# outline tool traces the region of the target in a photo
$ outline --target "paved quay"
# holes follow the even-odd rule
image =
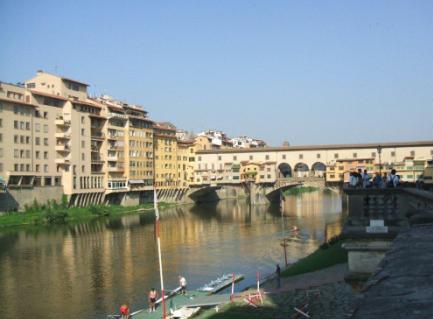
[[[414,226],[410,229],[399,234],[396,238],[391,248],[386,254],[375,272],[367,282],[355,306],[354,319],[368,318],[372,319],[379,318],[391,318],[395,319],[404,318],[433,318],[433,224]]]

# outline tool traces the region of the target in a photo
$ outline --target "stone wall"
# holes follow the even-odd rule
[[[29,206],[33,204],[35,199],[39,204],[43,204],[48,201],[55,200],[59,203],[61,202],[63,194],[63,186],[52,186],[48,187],[44,186],[44,187],[23,188],[17,189],[9,189],[5,192],[0,192],[0,212],[11,211],[18,211],[23,210],[25,205]]]

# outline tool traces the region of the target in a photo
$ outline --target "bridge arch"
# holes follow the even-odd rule
[[[294,168],[295,176],[296,177],[308,177],[309,173],[309,168],[307,164],[300,162],[296,164]]]
[[[291,166],[287,163],[280,163],[278,166],[279,173],[280,177],[292,177],[292,170]]]
[[[313,176],[318,177],[324,177],[326,172],[326,166],[324,163],[320,162],[315,162],[312,166],[312,172]]]

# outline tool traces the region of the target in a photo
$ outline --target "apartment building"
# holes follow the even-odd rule
[[[178,174],[179,186],[183,188],[188,187],[190,183],[194,181],[193,175],[194,173],[194,142],[191,140],[181,140],[177,139],[177,162]]]
[[[140,191],[151,190],[153,186],[153,122],[148,118],[147,113],[142,107],[134,104],[130,104],[116,100],[105,95],[97,99],[103,106],[107,119],[107,124],[105,130],[107,145],[105,154],[106,156],[107,168],[105,173],[107,181],[106,190],[108,194],[135,191]]]
[[[115,100],[107,96],[96,98],[89,98],[87,91],[88,84],[38,70],[36,76],[26,81],[24,85],[14,85],[0,82],[0,184],[11,188],[26,188],[57,186],[60,194],[68,195],[72,204],[84,205],[104,202],[107,194],[145,191],[153,189],[154,164],[153,159],[153,122],[149,119],[146,111],[140,106]]]
[[[167,122],[162,122],[153,124],[155,163],[155,185],[157,189],[173,189],[180,186],[179,171],[177,164],[177,145],[176,130],[175,126]]]

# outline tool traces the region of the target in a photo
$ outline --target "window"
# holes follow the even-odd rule
[[[0,158],[4,157],[3,156],[3,150],[4,149],[0,148]]]
[[[85,130],[83,127],[81,130],[81,136],[84,136],[85,134]]]
[[[48,125],[45,124],[43,128],[44,129],[44,133],[48,133]]]
[[[83,141],[85,140],[81,141],[81,147],[84,148],[85,148],[85,141]]]
[[[41,165],[37,164],[35,166],[35,171],[38,172],[40,171],[40,166]]]
[[[14,143],[17,144],[19,143],[19,136],[18,135],[14,135]]]
[[[81,155],[81,158],[84,162],[85,158],[85,154],[83,152]]]
[[[414,157],[415,155],[415,151],[411,151],[410,153],[411,154],[409,155]]]
[[[30,170],[30,164],[26,164],[26,171],[29,172]]]
[[[353,158],[357,158],[357,153],[353,153]]]
[[[221,161],[222,159],[222,157],[220,156],[218,156],[218,160]]]
[[[14,127],[15,129],[19,129],[19,122],[15,120],[14,123]]]
[[[40,132],[40,123],[36,123],[35,126],[35,130],[36,132]]]
[[[282,156],[282,160],[283,158],[285,161],[286,157],[286,154],[283,154]]]
[[[19,171],[19,165],[18,164],[14,164],[14,171]]]
[[[267,160],[269,160],[269,155],[266,155],[265,158]]]
[[[48,166],[46,163],[44,166],[44,172],[47,173],[48,171]]]
[[[46,186],[50,186],[52,185],[51,181],[51,177],[45,177],[44,181],[44,185]]]
[[[26,158],[29,159],[30,157],[30,150],[26,150],[25,152],[26,154]]]
[[[3,163],[0,163],[0,172],[3,172]]]
[[[338,159],[339,158],[338,153],[335,153],[334,155],[334,159]]]
[[[319,153],[317,153],[316,156],[317,159],[320,159],[321,158],[321,154]]]
[[[48,112],[43,112],[43,118],[46,119],[48,118]]]
[[[299,154],[299,159],[303,159],[303,154]]]
[[[30,122],[26,122],[25,124],[25,128],[26,130],[30,130]]]
[[[4,134],[0,133],[0,142],[4,141],[3,140],[3,135]]]
[[[44,159],[48,159],[48,153],[46,150],[44,153]]]
[[[372,152],[371,155],[371,157],[374,157],[372,158],[376,157],[376,153],[374,152]]]
[[[19,158],[19,150],[18,149],[14,149],[14,158]]]
[[[35,143],[36,145],[40,145],[40,137],[36,137],[35,139]]]
[[[85,117],[83,116],[81,116],[81,124],[84,124],[85,122]]]
[[[391,156],[394,157],[395,157],[395,151],[391,151]]]
[[[25,140],[25,136],[22,136],[21,134],[20,139],[20,143],[23,144],[24,144]]]
[[[2,119],[0,117],[0,127],[2,127]]]
[[[81,168],[83,169],[81,169],[82,173],[85,173],[85,167],[83,164]]]
[[[47,146],[48,146],[48,138],[44,138],[44,145]]]
[[[236,161],[237,160],[237,156],[233,156],[233,160]]]
[[[249,160],[253,160],[253,155],[250,155],[249,158]]]

